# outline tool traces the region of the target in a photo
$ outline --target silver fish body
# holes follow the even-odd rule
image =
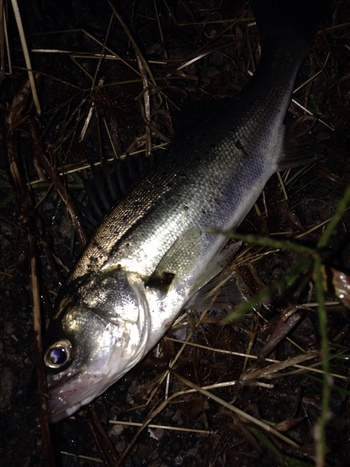
[[[49,405],[51,421],[55,422],[73,413],[103,392],[139,361],[154,346],[170,327],[179,312],[206,281],[208,265],[214,261],[227,242],[226,235],[212,233],[213,229],[232,231],[240,224],[253,205],[271,176],[284,163],[284,118],[288,108],[295,79],[319,22],[319,17],[311,25],[312,32],[294,31],[285,33],[278,30],[264,32],[263,23],[261,27],[264,48],[258,71],[237,99],[223,103],[217,111],[210,114],[184,140],[175,140],[169,154],[138,183],[126,198],[115,207],[98,228],[68,279],[65,293],[60,294],[55,315],[48,330],[47,347],[44,357],[48,375]],[[257,0],[253,4],[262,24],[266,14]],[[308,19],[315,6],[323,2],[305,0]],[[264,8],[276,8],[280,1],[266,1]],[[289,5],[303,2],[284,0]]]

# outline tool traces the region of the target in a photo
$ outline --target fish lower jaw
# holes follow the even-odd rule
[[[95,362],[95,368],[99,367],[98,371],[84,371],[80,374],[78,373],[70,379],[68,384],[63,382],[55,387],[49,388],[49,401],[48,406],[50,417],[50,422],[54,423],[72,415],[82,407],[90,403],[109,388],[113,384],[119,380],[135,363],[129,354],[122,358],[119,351],[114,354],[112,352],[107,361],[99,362]]]
[[[49,401],[49,418],[50,423],[55,423],[60,421],[66,418],[71,416],[85,406],[92,402],[99,395],[93,394],[95,395],[90,395],[86,398],[75,403],[64,403],[61,398],[61,404],[55,403],[53,408]]]
[[[64,410],[58,412],[52,413],[51,412],[50,419],[50,423],[55,423],[65,419],[71,416],[84,406],[90,403],[94,398],[95,397],[89,397],[89,398],[78,403],[74,405],[71,405]]]
[[[49,410],[50,423],[55,423],[74,414],[76,412],[82,407],[88,404],[92,401],[107,389],[109,385],[107,381],[106,375],[101,376],[101,374],[89,374],[77,381],[72,381],[72,383],[69,387],[61,388],[62,389],[57,388],[49,392],[48,412]]]
[[[71,393],[59,396],[51,395],[50,400],[48,405],[49,411],[50,423],[55,423],[69,417],[79,410],[83,406],[89,404],[97,395],[90,395],[86,398],[82,400],[77,400],[75,404],[70,398],[74,398],[78,399],[78,391],[68,391]]]
[[[69,408],[64,412],[60,414],[57,415],[62,418],[54,419],[50,421],[53,422],[58,421],[60,420],[69,417],[79,410],[82,407],[83,403],[80,403],[76,405]]]

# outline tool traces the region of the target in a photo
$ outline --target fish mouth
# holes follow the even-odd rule
[[[83,404],[79,403],[75,405],[70,405],[70,407],[65,409],[53,407],[52,406],[49,401],[49,419],[50,423],[55,423],[67,418],[72,415],[76,412],[81,408]]]
[[[109,386],[100,381],[100,384],[96,385],[96,375],[88,375],[91,377],[78,382],[74,382],[67,388],[56,388],[50,391],[49,392],[48,410],[50,423],[55,423],[64,419],[72,415],[82,407],[88,404],[102,393]]]
[[[70,374],[59,375],[58,379],[53,378],[49,381],[48,388],[48,408],[50,423],[55,423],[74,414],[83,406],[87,405],[100,395],[125,374],[128,370],[127,363],[128,359],[122,359],[119,348],[116,356],[112,351],[108,353],[108,358],[104,357],[94,362],[93,368],[98,370],[84,369],[81,371],[75,369],[71,370]]]
[[[54,392],[49,395],[48,407],[50,423],[55,423],[64,419],[68,417],[78,411],[83,404],[81,395],[76,388],[72,390]],[[92,396],[87,398],[86,403],[87,403],[94,398],[94,395],[90,395]]]

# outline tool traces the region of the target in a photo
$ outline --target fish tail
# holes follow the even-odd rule
[[[325,16],[330,6],[330,0],[249,0],[254,14],[261,39],[262,47],[264,49],[272,47],[277,40],[280,41],[284,39],[290,41],[292,40],[299,52],[297,53],[306,55],[312,43],[321,22]]]

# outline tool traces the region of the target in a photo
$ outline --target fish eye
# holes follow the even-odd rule
[[[49,347],[46,351],[44,355],[44,362],[46,366],[55,369],[61,368],[62,367],[72,360],[73,354],[73,349],[70,341],[66,339],[63,339],[56,342]]]

